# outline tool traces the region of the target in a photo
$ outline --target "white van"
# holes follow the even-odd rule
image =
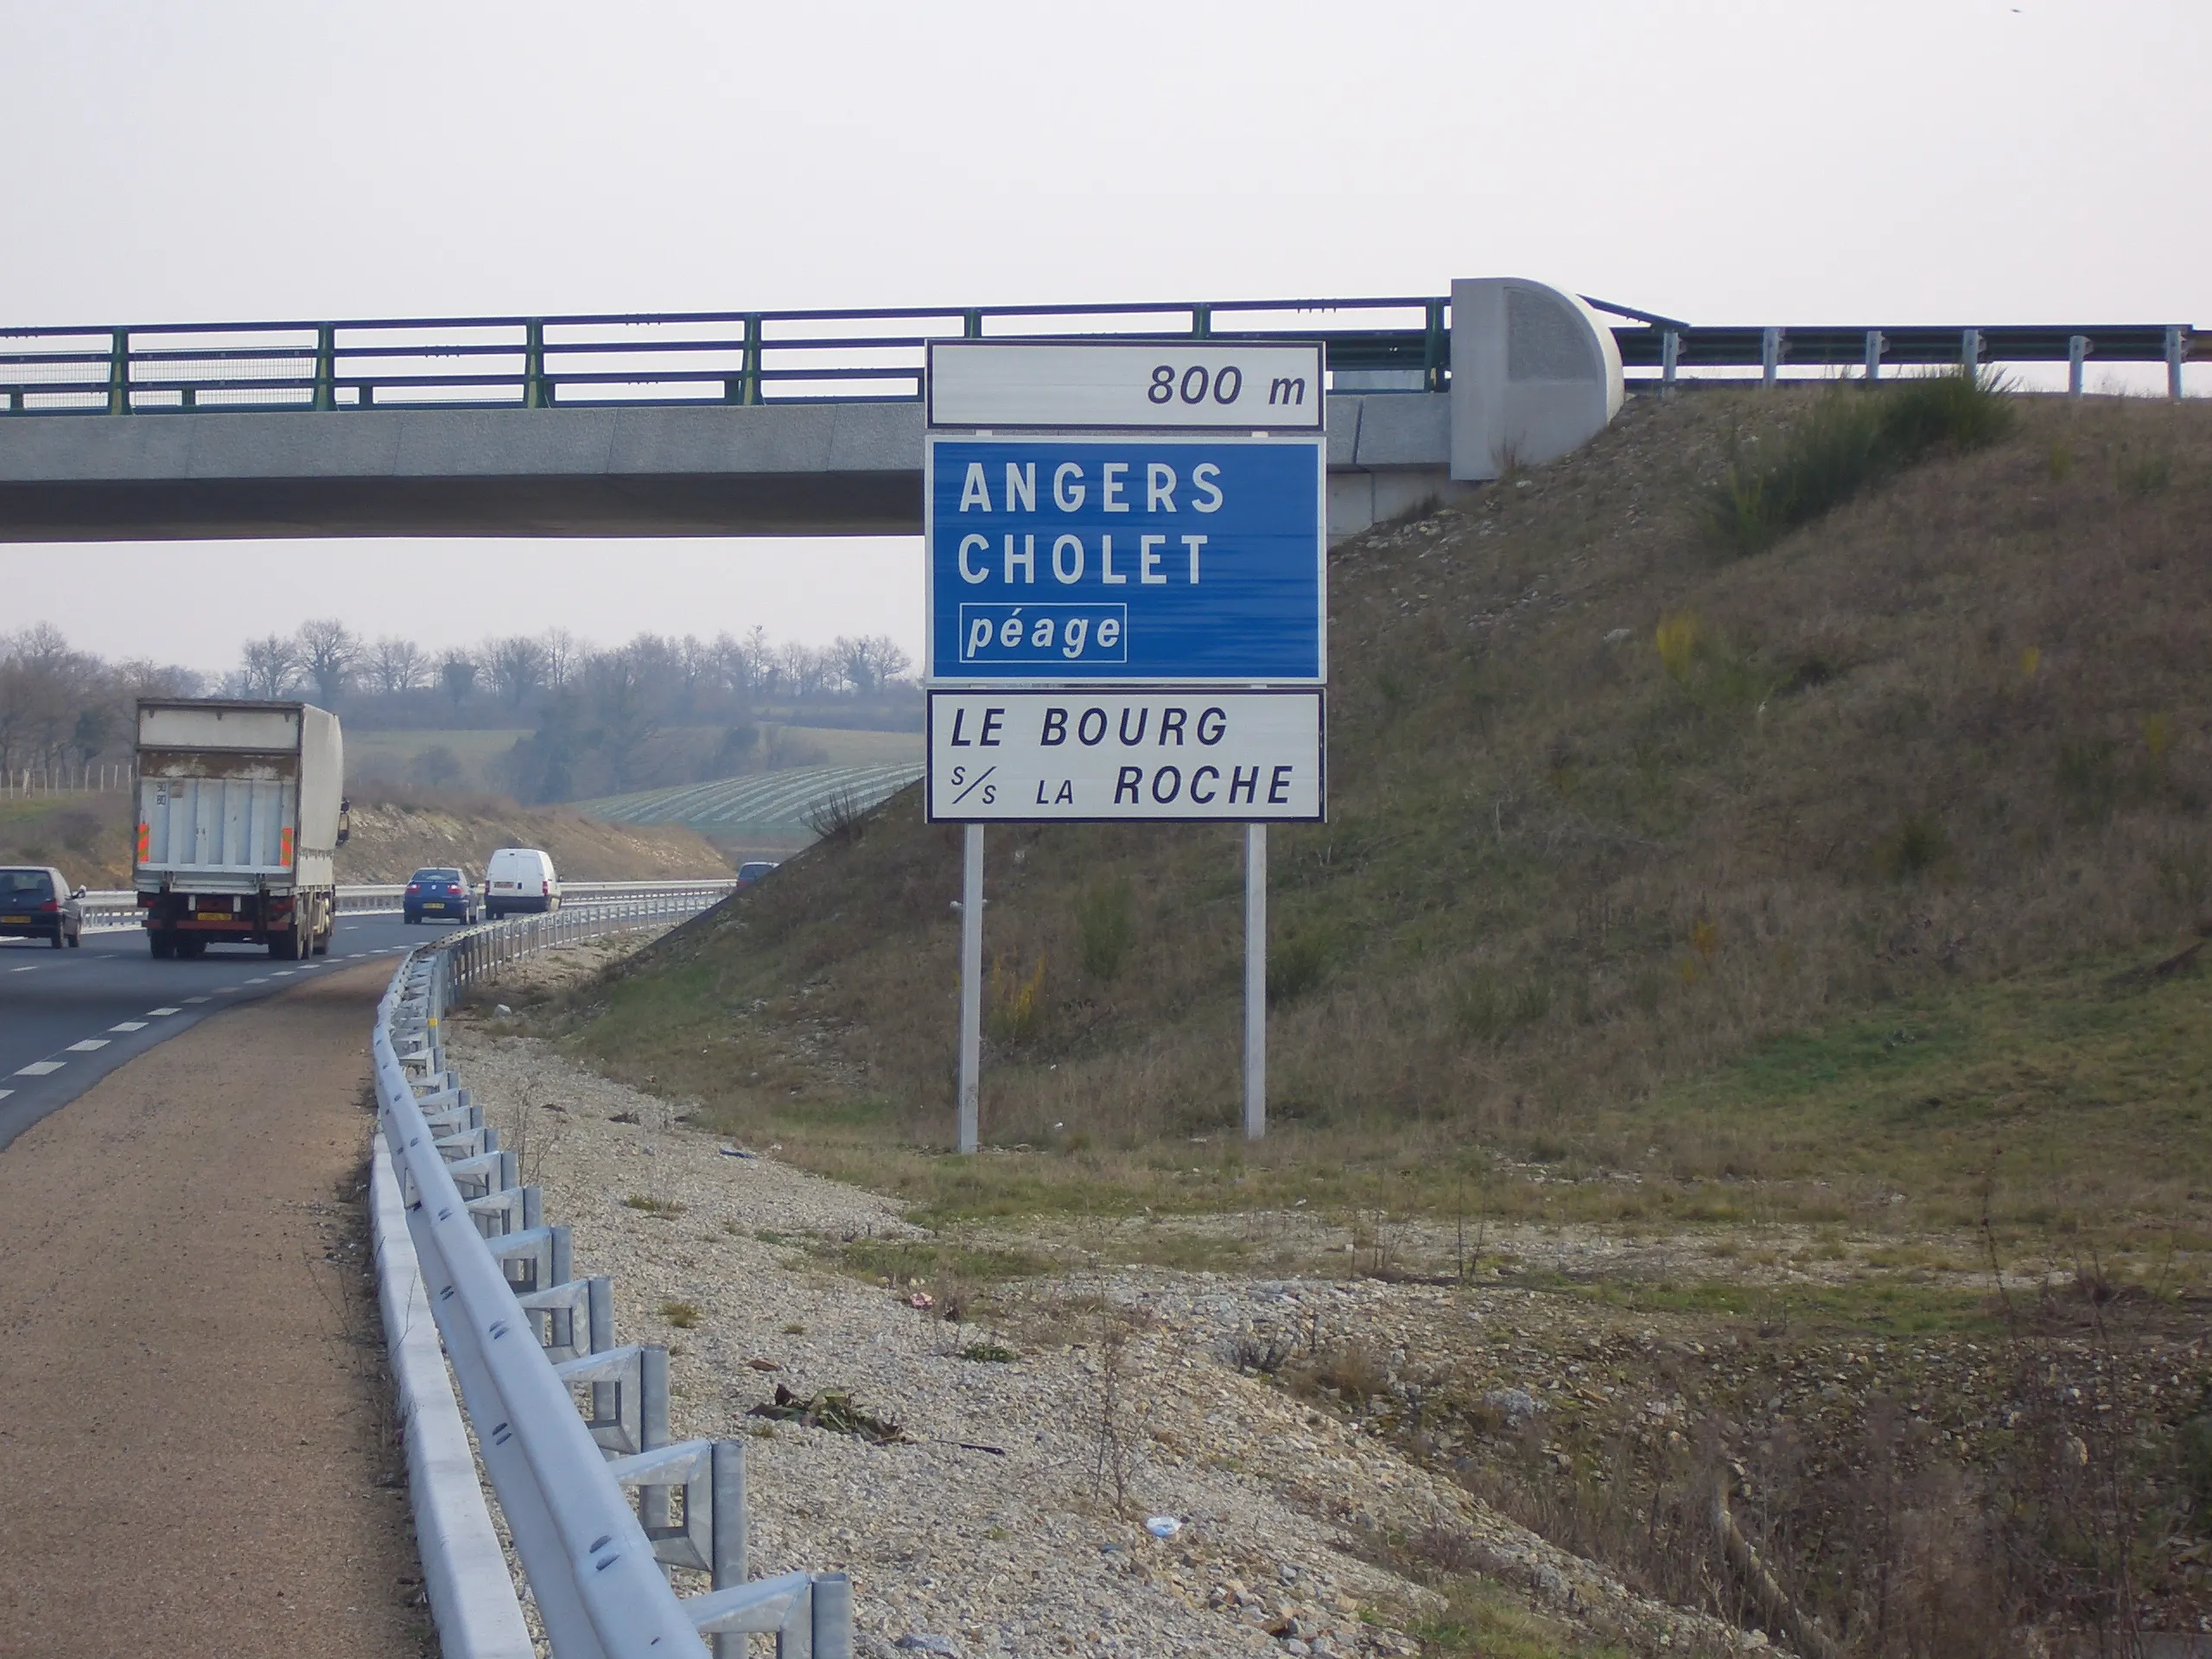
[[[561,887],[551,859],[540,849],[506,848],[494,850],[487,861],[484,887],[484,912],[490,919],[517,912],[553,912],[559,907]]]

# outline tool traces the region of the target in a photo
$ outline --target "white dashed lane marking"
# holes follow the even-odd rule
[[[29,964],[13,968],[10,971],[16,973],[35,971],[37,964]]]
[[[128,1033],[136,1032],[146,1028],[147,1021],[124,1021],[111,1027],[109,1031],[118,1033]]]
[[[244,982],[247,985],[257,985],[268,982],[267,977],[261,977],[251,978]],[[223,988],[226,990],[234,989],[238,988]]]
[[[185,999],[186,1004],[200,1004],[207,1002],[210,999],[207,996],[194,996]],[[225,987],[220,988],[226,990],[236,988]]]
[[[106,1046],[111,1039],[101,1038],[84,1039],[67,1046],[67,1052],[90,1052]]]
[[[18,1069],[15,1075],[20,1077],[42,1077],[61,1069],[67,1062],[53,1060],[41,1060]]]
[[[175,1007],[162,1007],[147,1011],[149,1017],[156,1017],[174,1015],[181,1012],[181,1008]],[[197,1001],[205,999],[193,999]]]

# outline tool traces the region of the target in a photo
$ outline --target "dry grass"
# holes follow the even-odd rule
[[[1236,1145],[1240,870],[1233,830],[1093,826],[991,830],[989,951],[1033,997],[989,1046],[983,1132],[997,1155],[947,1160],[955,1053],[957,836],[900,798],[858,839],[822,849],[623,969],[576,1010],[574,1040],[610,1070],[702,1101],[729,1126],[773,1132],[791,1155],[953,1211],[1252,1206],[1297,1193],[1331,1202],[1433,1211],[1501,1154],[1575,1173],[1627,1169],[1643,1181],[1505,1192],[1497,1203],[1666,1218],[1872,1215],[1895,1190],[1959,1208],[1994,1166],[2003,1205],[2049,1209],[2057,1173],[2142,1215],[2202,1206],[2208,1016],[2198,980],[2129,976],[2174,958],[2212,909],[2203,818],[2212,782],[2212,575],[2199,528],[2212,501],[2212,410],[2119,402],[2023,401],[2009,437],[1900,473],[1751,557],[1717,557],[1700,517],[1708,493],[1746,442],[1770,442],[1819,396],[1717,394],[1632,408],[1585,454],[1491,489],[1470,505],[1350,543],[1332,557],[1332,822],[1274,837],[1273,1136],[1249,1154]],[[1933,1046],[1867,1058],[1859,1050],[1896,1029],[1937,1032]]]

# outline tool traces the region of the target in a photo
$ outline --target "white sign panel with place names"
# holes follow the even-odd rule
[[[1064,690],[931,690],[928,695],[928,817],[938,822],[1320,822],[1325,817],[1324,694],[1318,689],[1240,692],[1071,689]]]
[[[1319,434],[1325,424],[1324,357],[1319,343],[1233,342],[1185,338],[1153,340],[1045,341],[944,340],[927,345],[928,426],[987,431],[1046,428],[1072,431],[1210,429]]]

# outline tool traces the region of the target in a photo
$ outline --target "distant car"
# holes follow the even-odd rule
[[[777,861],[753,861],[741,864],[737,870],[735,886],[741,890],[756,884],[779,866]]]
[[[487,862],[484,887],[484,913],[490,918],[517,912],[553,912],[560,906],[561,887],[551,858],[541,849],[509,848],[494,850]]]
[[[477,907],[463,871],[452,868],[426,868],[416,870],[408,881],[403,899],[404,919],[409,925],[421,924],[428,917],[457,920],[467,925],[476,921]]]
[[[72,889],[60,871],[50,867],[0,867],[0,938],[46,938],[56,948],[81,945],[84,887]]]

